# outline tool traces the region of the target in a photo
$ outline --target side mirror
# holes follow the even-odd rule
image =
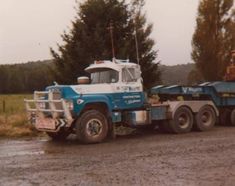
[[[85,77],[78,77],[77,80],[78,84],[90,84],[90,79],[89,78],[84,76]]]

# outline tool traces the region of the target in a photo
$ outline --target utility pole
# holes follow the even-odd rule
[[[112,58],[113,56],[113,61],[115,61],[115,50],[114,46],[113,33],[114,28],[113,25],[112,21],[111,20],[110,25],[107,29],[110,31],[111,42],[112,48],[112,56],[113,54]]]

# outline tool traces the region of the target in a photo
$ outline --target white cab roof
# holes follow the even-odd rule
[[[90,73],[93,71],[96,71],[98,69],[111,69],[116,71],[120,71],[123,67],[134,67],[134,68],[138,67],[138,65],[134,63],[130,63],[129,61],[119,60],[115,60],[115,62],[109,61],[97,61],[93,64],[92,64],[84,70]]]

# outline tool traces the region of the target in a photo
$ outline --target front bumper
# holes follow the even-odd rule
[[[35,91],[34,94],[34,98],[31,100],[24,100],[27,113],[28,113],[28,117],[32,125],[33,124],[37,130],[42,131],[57,132],[63,127],[70,127],[73,121],[73,119],[70,111],[65,100],[60,97],[62,96],[58,96],[58,92],[46,91]],[[40,105],[42,104],[46,105],[43,109]]]

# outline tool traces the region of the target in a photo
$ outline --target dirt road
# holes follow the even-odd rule
[[[171,135],[154,132],[146,134],[135,134],[127,136],[119,137],[115,140],[111,140],[102,144],[90,145],[83,145],[71,139],[63,143],[56,143],[46,139],[34,140],[9,141],[5,140],[0,140],[0,185],[21,185],[25,186],[30,185],[180,185],[197,185],[214,186],[219,185],[224,186],[231,186],[235,185],[235,128],[218,127],[209,132],[199,133],[192,133],[184,135]]]

